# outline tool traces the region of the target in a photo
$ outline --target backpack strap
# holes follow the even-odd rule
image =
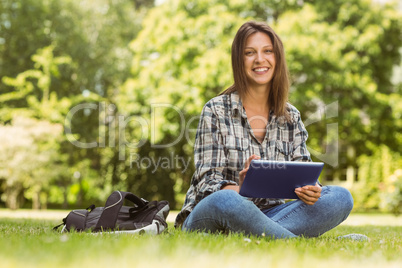
[[[129,200],[135,204],[140,208],[145,207],[148,202],[145,200],[140,198],[130,192],[126,192],[114,191],[108,198],[106,202],[105,206],[94,230],[96,232],[109,229],[114,229],[116,224],[118,214],[120,210],[123,205],[125,199]]]

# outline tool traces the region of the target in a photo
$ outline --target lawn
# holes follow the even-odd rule
[[[170,227],[168,232],[159,236],[137,235],[113,235],[105,234],[96,236],[86,233],[59,234],[52,231],[52,227],[60,222],[53,218],[57,215],[40,217],[36,216],[26,217],[30,213],[25,211],[25,217],[5,210],[0,210],[0,267],[7,267],[343,267],[402,267],[402,228],[401,219],[388,215],[352,215],[349,221],[320,237],[312,239],[272,240],[265,238],[246,237],[237,234],[227,235],[208,235],[193,233],[183,233]],[[338,240],[337,236],[350,233],[363,233],[370,237],[370,241],[362,242]],[[169,217],[171,227],[173,217]],[[59,213],[65,216],[66,212]]]

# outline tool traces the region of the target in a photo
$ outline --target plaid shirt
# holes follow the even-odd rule
[[[221,95],[210,100],[203,108],[196,136],[194,151],[195,171],[181,211],[176,218],[175,226],[179,228],[198,202],[212,193],[218,191],[226,185],[239,185],[239,173],[244,167],[245,161],[253,154],[258,155],[263,159],[281,161],[311,161],[310,154],[305,146],[308,134],[301,120],[300,113],[294,106],[287,104],[287,108],[290,113],[291,122],[286,122],[283,117],[276,117],[271,110],[266,128],[266,134],[264,139],[261,143],[255,138],[238,94],[236,92],[229,95]],[[273,199],[253,198],[252,200],[261,210],[285,203],[283,199]]]

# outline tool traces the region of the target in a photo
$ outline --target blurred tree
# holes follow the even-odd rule
[[[129,76],[131,52],[127,45],[136,35],[140,28],[140,22],[145,14],[148,1],[144,1],[144,7],[136,8],[133,0],[88,0],[77,2],[72,0],[54,1],[41,1],[25,0],[13,1],[5,0],[0,2],[0,99],[3,103],[0,107],[0,123],[11,124],[16,114],[38,118],[64,124],[64,120],[71,110],[79,105],[94,104],[96,109],[86,108],[78,109],[66,126],[74,135],[64,136],[60,141],[57,168],[66,172],[52,183],[64,185],[62,189],[70,191],[74,182],[75,168],[82,168],[81,173],[89,178],[79,178],[83,181],[90,180],[89,184],[102,190],[104,181],[101,168],[102,151],[98,148],[81,148],[72,144],[68,138],[73,137],[83,143],[95,141],[102,145],[102,136],[107,126],[100,125],[100,101],[106,101],[114,95],[118,86]],[[94,195],[79,189],[75,201],[66,194],[64,198],[74,202],[86,199],[93,199]],[[61,65],[56,61],[69,58],[68,64]],[[87,163],[92,173],[79,163]],[[45,171],[51,173],[53,166],[49,165]]]
[[[55,168],[63,174],[42,186],[49,193],[48,201],[66,204],[86,200],[103,199],[114,189],[130,190],[148,199],[168,199],[173,207],[181,203],[193,172],[192,147],[200,111],[205,102],[232,84],[230,60],[230,46],[238,27],[244,22],[251,19],[263,20],[272,25],[284,41],[293,82],[291,101],[302,112],[310,133],[309,146],[317,152],[325,152],[327,123],[338,123],[340,137],[340,162],[335,172],[350,166],[356,167],[357,155],[376,153],[381,143],[396,151],[402,151],[401,82],[390,82],[394,64],[400,64],[401,28],[401,16],[393,4],[376,4],[366,0],[337,0],[329,2],[322,0],[233,0],[168,0],[146,12],[155,2],[150,0],[105,0],[63,1],[1,0],[0,8],[0,123],[13,126],[16,115],[38,118],[52,124],[65,124],[65,131],[72,132],[59,139],[56,163],[37,171],[43,175]],[[336,100],[338,109],[335,118],[321,118],[316,122],[310,118]],[[27,198],[38,200],[36,188],[32,186],[25,194]],[[95,145],[87,148],[81,144],[72,144],[72,140]]]
[[[27,141],[32,148],[28,150],[17,144],[13,150],[8,150],[5,160],[13,156],[21,161],[13,161],[8,165],[1,166],[4,180],[5,194],[3,198],[7,200],[7,205],[16,209],[19,203],[15,201],[16,196],[21,195],[32,201],[33,208],[46,207],[46,201],[41,201],[40,195],[47,200],[50,183],[58,183],[58,181],[65,181],[65,175],[63,166],[68,164],[65,160],[69,158],[60,150],[60,144],[66,143],[66,138],[61,131],[52,135],[47,135],[49,139],[41,139],[35,136],[31,138],[30,136],[38,133],[47,134],[44,128],[48,128],[46,124],[62,127],[69,109],[74,102],[83,99],[81,95],[71,98],[58,98],[57,93],[50,91],[52,79],[60,77],[59,66],[71,65],[71,58],[66,56],[54,57],[53,52],[54,47],[50,46],[39,50],[32,58],[35,63],[34,69],[24,71],[15,78],[3,77],[4,84],[15,88],[14,91],[0,95],[0,101],[5,102],[23,99],[27,101],[29,107],[2,109],[2,116],[10,119],[12,125],[16,122],[16,131],[5,131],[4,135],[8,135],[11,139],[16,138],[11,134],[17,131],[27,132]],[[35,158],[35,154],[41,155],[39,163],[28,159]],[[35,117],[42,121],[37,121],[29,118]],[[91,100],[100,100],[94,96]],[[81,161],[81,166],[86,161]],[[33,129],[33,134],[29,133]],[[81,198],[82,193],[78,193]],[[3,128],[7,129],[7,125]]]
[[[71,64],[71,58],[66,56],[54,57],[53,53],[54,47],[50,46],[38,50],[37,54],[31,56],[34,63],[34,69],[27,70],[17,75],[17,78],[3,77],[2,81],[5,85],[13,87],[13,91],[6,93],[0,95],[0,102],[6,103],[12,101],[19,101],[23,100],[27,102],[27,107],[23,107],[12,109],[2,108],[2,114],[3,118],[11,118],[15,112],[24,113],[33,117],[42,118],[51,121],[60,123],[64,123],[64,116],[71,105],[71,101],[65,97],[59,99],[56,92],[51,91],[51,86],[52,78],[60,78],[59,68],[63,65],[67,65]]]
[[[144,12],[136,11],[132,1],[126,0],[88,0],[80,1],[79,5],[74,0],[52,1],[18,0],[20,1],[3,0],[0,4],[0,77],[6,76],[13,77],[26,70],[34,68],[30,58],[39,49],[54,44],[55,55],[65,54],[71,57],[76,64],[76,70],[62,70],[62,76],[59,81],[53,81],[52,87],[57,89],[61,96],[66,96],[80,94],[86,89],[105,96],[108,89],[113,91],[113,88],[126,78],[129,71],[129,58],[131,54],[127,47],[127,42],[136,36]],[[1,92],[11,91],[12,88],[1,86]]]
[[[20,207],[21,203],[21,197],[24,193],[24,189],[30,189],[29,194],[32,199],[33,208],[37,209],[40,208],[40,196],[41,190],[49,184],[49,182],[57,176],[57,170],[54,170],[52,166],[57,158],[57,141],[61,136],[62,126],[58,124],[52,124],[46,121],[39,121],[23,117],[16,117],[13,121],[12,125],[0,126],[0,139],[2,151],[0,155],[0,179],[4,180],[2,186],[6,194],[2,197],[9,208],[16,209]]]
[[[401,63],[400,50],[402,42],[402,22],[400,12],[391,4],[382,5],[363,0],[346,1],[338,0],[328,5],[328,1],[310,1],[314,4],[305,4],[302,9],[285,13],[280,18],[275,27],[282,37],[287,51],[289,66],[293,79],[293,89],[291,93],[291,100],[303,113],[305,119],[327,105],[336,102],[339,107],[338,115],[335,119],[323,120],[319,123],[308,126],[310,137],[310,146],[320,152],[325,151],[325,141],[321,138],[326,129],[328,123],[337,123],[339,128],[339,155],[340,165],[336,172],[340,173],[344,168],[350,166],[357,168],[357,156],[374,153],[382,143],[397,152],[402,151],[402,129],[401,114],[402,100],[400,87],[391,82],[394,66]]]
[[[384,212],[392,212],[399,215],[402,211],[402,207],[400,205],[402,202],[402,182],[401,178],[402,174],[402,159],[399,152],[392,152],[389,148],[383,145],[370,156],[363,155],[358,158],[359,172],[359,176],[360,180],[354,184],[351,190],[355,201],[354,207],[358,210],[376,210],[380,209]]]
[[[387,181],[386,188],[382,192],[380,206],[381,211],[390,212],[398,216],[402,213],[402,169],[398,169],[390,176],[386,179]]]
[[[137,9],[142,8],[150,8],[154,6],[155,2],[155,0],[133,0],[134,4]]]

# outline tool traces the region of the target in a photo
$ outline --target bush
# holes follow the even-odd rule
[[[383,211],[391,212],[397,215],[402,214],[402,169],[398,169],[390,176],[386,180],[386,187],[381,193],[381,198],[380,209]]]
[[[383,212],[391,212],[397,214],[401,213],[402,195],[402,170],[397,168],[402,167],[402,160],[399,153],[392,152],[387,146],[380,146],[372,156],[365,155],[358,157],[358,164],[359,168],[358,173],[358,181],[353,186],[351,190],[355,201],[355,210],[361,210],[365,211],[370,210],[379,210]]]

